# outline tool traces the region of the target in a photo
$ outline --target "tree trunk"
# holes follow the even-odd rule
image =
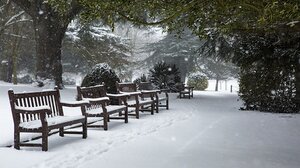
[[[300,110],[300,57],[299,55],[297,59],[296,57],[296,62],[295,75],[295,79],[296,95],[295,97],[296,103],[298,110]]]
[[[218,91],[218,89],[219,77],[217,75],[216,80],[215,91]]]
[[[12,57],[10,57],[8,58],[7,71],[6,78],[6,82],[11,83],[12,83],[12,79],[13,67],[13,62]]]
[[[67,1],[70,6],[68,10],[62,15],[58,13],[56,9],[51,6],[47,1],[43,1],[15,0],[11,0],[16,4],[20,6],[24,11],[32,17],[34,25],[36,42],[36,77],[41,80],[46,79],[50,79],[54,80],[56,85],[61,88],[63,87],[62,82],[62,74],[61,53],[62,41],[68,25],[71,21],[82,9],[82,8],[77,0]]]
[[[62,74],[61,53],[62,41],[68,25],[62,25],[54,18],[48,18],[43,17],[43,18],[34,19],[34,23],[36,43],[36,59],[37,57],[36,66],[36,78],[42,81],[46,79],[55,80],[55,85],[61,88],[63,87],[62,82]]]

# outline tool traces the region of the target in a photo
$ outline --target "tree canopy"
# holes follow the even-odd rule
[[[101,17],[111,25],[116,21],[123,19],[129,20],[137,24],[144,24],[148,25],[159,24],[166,27],[170,30],[179,30],[185,27],[191,28],[196,34],[205,35],[211,31],[218,31],[223,32],[236,31],[267,30],[269,31],[284,27],[288,27],[294,30],[299,30],[299,21],[300,17],[299,6],[299,0],[254,0],[217,0],[213,1],[199,0],[115,0],[112,1],[108,0],[101,1],[93,0],[80,0],[79,2],[85,10],[80,14],[86,19],[90,19],[96,17]],[[56,2],[56,4],[61,4],[56,8],[60,11],[64,11],[68,5],[66,5],[68,1],[58,0],[51,0],[51,2]]]

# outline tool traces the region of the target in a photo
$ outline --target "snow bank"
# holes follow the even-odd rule
[[[244,111],[238,110],[242,102],[238,101],[236,93],[204,91],[196,91],[193,99],[178,99],[176,94],[170,94],[170,110],[162,110],[157,114],[142,113],[141,118],[137,119],[130,117],[128,125],[120,121],[111,120],[108,131],[94,128],[88,130],[88,139],[82,139],[75,135],[68,135],[61,137],[54,135],[49,138],[49,152],[43,152],[38,148],[23,148],[19,151],[12,148],[2,147],[13,142],[13,130],[7,95],[7,88],[11,87],[15,90],[37,90],[38,88],[23,86],[8,86],[2,85],[0,88],[1,94],[0,98],[1,102],[0,135],[0,158],[0,168],[18,167],[49,168],[61,167],[84,168],[104,166],[108,168],[120,167],[171,168],[193,167],[214,168],[255,168],[283,168],[298,168],[300,164],[300,130],[300,114],[278,114]],[[76,88],[65,88],[61,94],[63,100],[75,100]]]

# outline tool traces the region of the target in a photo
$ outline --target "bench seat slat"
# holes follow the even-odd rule
[[[107,112],[110,113],[119,112],[121,110],[125,110],[126,108],[126,106],[124,105],[108,105],[107,107],[106,105]],[[102,113],[103,113],[103,109],[101,108],[95,108],[97,109],[92,109],[87,111],[86,113],[88,114],[95,115]]]
[[[59,125],[70,122],[70,121],[74,121],[75,123],[79,123],[75,120],[83,120],[86,118],[83,116],[53,116],[55,117],[47,118],[48,125],[49,129],[51,126]],[[29,129],[40,129],[42,127],[41,122],[40,120],[35,120],[33,121],[23,122],[18,125],[22,128]]]

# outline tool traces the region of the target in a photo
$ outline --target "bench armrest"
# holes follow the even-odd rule
[[[84,98],[82,99],[88,101],[92,104],[94,104],[97,103],[95,104],[100,103],[106,103],[110,101],[109,98],[110,97],[100,97],[98,98]]]
[[[45,106],[33,107],[22,107],[16,106],[15,108],[15,112],[21,114],[19,113],[24,114],[40,114],[42,113],[51,114],[51,110],[49,106]]]
[[[130,94],[124,93],[120,93],[122,94],[106,94],[107,96],[111,98],[118,99],[120,105],[121,104],[122,104],[121,102],[123,101],[123,104],[128,105],[127,104],[127,100],[130,98]]]
[[[122,98],[126,97],[126,98],[130,96],[131,95],[126,93],[123,93],[119,94],[105,94],[109,97],[114,98]]]
[[[159,90],[142,90],[141,93],[144,94],[155,94],[159,92]]]
[[[89,104],[89,101],[87,100],[82,100],[80,101],[74,101],[70,102],[72,101],[68,102],[66,101],[62,101],[59,103],[63,106],[70,107],[79,107],[84,106]]]
[[[122,94],[129,94],[131,96],[141,95],[143,93],[139,92],[119,92]]]

